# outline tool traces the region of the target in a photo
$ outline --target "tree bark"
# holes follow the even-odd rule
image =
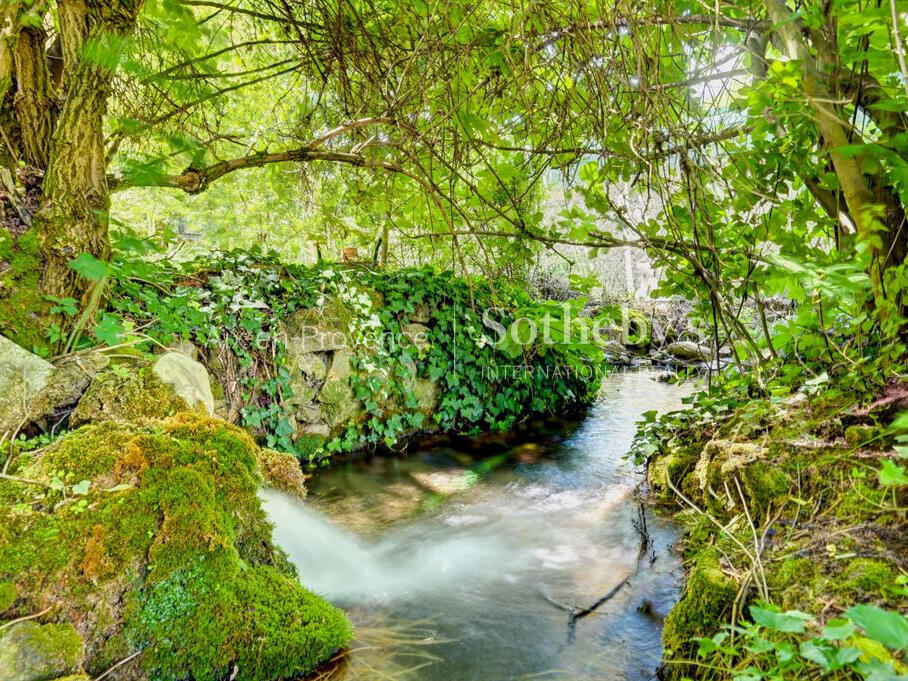
[[[42,201],[35,223],[39,247],[45,262],[41,283],[42,293],[63,297],[83,297],[85,286],[68,267],[71,260],[83,252],[102,260],[110,259],[110,247],[108,232],[110,197],[106,174],[107,161],[103,141],[103,123],[114,73],[104,64],[115,60],[85,58],[82,49],[88,43],[95,49],[115,50],[115,40],[132,33],[143,0],[62,0],[60,4],[62,49],[64,57],[64,77],[65,99],[54,129],[44,183]]]

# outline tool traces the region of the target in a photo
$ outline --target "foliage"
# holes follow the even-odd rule
[[[813,616],[797,610],[782,611],[768,604],[753,604],[749,608],[751,621],[699,640],[697,656],[706,666],[725,670],[736,681],[753,681],[811,677],[821,675],[825,678],[861,678],[879,681],[902,678],[907,670],[904,655],[908,649],[908,618],[898,612],[882,609],[873,605],[856,605],[845,611],[843,617],[829,619],[821,627]]]
[[[467,280],[428,268],[388,271],[359,267],[347,268],[325,263],[312,267],[282,264],[272,255],[232,252],[207,256],[180,264],[124,259],[109,265],[112,288],[110,311],[123,327],[138,328],[152,343],[165,345],[177,339],[191,340],[206,352],[209,365],[226,380],[225,370],[234,371],[240,387],[233,396],[242,424],[264,435],[267,446],[312,458],[315,453],[298,448],[285,400],[292,396],[281,322],[300,309],[316,308],[334,299],[351,311],[347,333],[355,353],[351,387],[368,415],[326,446],[327,453],[369,446],[393,446],[406,433],[426,428],[470,432],[507,429],[528,416],[588,402],[596,395],[602,371],[601,353],[591,340],[590,330],[604,321],[580,317],[583,300],[572,301],[570,328],[564,326],[564,310],[556,305],[534,302],[517,288],[476,279]],[[402,331],[418,306],[433,311],[427,347],[419,349]],[[416,379],[426,379],[440,385],[439,403],[429,422],[412,390]],[[523,326],[541,325],[549,315],[552,344],[520,336],[520,329],[509,331],[517,318]],[[490,309],[506,334],[494,334],[481,318]]]

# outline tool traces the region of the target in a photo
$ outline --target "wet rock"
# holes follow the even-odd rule
[[[292,395],[285,395],[285,403],[292,405],[304,405],[310,403],[316,396],[317,392],[315,388],[309,384],[305,377],[301,373],[294,372],[290,378],[289,385]]]
[[[53,365],[0,335],[0,433],[16,430],[28,416],[28,407],[32,400],[46,385],[54,370]]]
[[[214,399],[207,370],[202,364],[179,352],[168,352],[157,359],[153,366],[153,370],[163,383],[172,386],[177,396],[181,397],[192,409],[201,404],[209,415],[214,415]]]
[[[0,678],[4,681],[47,681],[63,676],[80,673],[84,647],[83,640],[71,623],[51,624],[39,624],[33,621],[28,621],[14,624],[5,631],[0,639]]]
[[[692,341],[678,341],[670,344],[665,348],[666,353],[670,356],[675,359],[686,361],[706,362],[710,361],[712,355],[710,349]]]
[[[623,344],[615,340],[606,340],[601,346],[605,355],[606,360],[615,365],[628,365],[631,361],[631,356]]]
[[[423,487],[437,494],[449,495],[469,488],[475,480],[475,475],[468,471],[458,469],[449,471],[413,472],[408,474]]]

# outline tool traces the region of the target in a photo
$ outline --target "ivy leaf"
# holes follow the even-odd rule
[[[896,612],[884,610],[874,605],[866,604],[853,606],[845,613],[846,617],[863,629],[867,637],[884,645],[893,650],[901,650],[908,647],[908,619]]]
[[[750,612],[751,616],[754,621],[764,627],[773,631],[788,633],[803,633],[805,630],[805,623],[814,619],[809,614],[793,610],[782,612],[756,606],[750,606]]]
[[[902,485],[908,485],[908,475],[906,475],[905,466],[898,466],[891,460],[885,459],[882,463],[881,467],[878,473],[880,483],[885,486]]]
[[[86,253],[82,253],[77,257],[68,263],[68,267],[84,278],[93,281],[99,281],[107,276],[108,268],[106,263]]]

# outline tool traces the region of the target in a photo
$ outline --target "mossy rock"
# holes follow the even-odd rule
[[[188,409],[187,403],[177,395],[172,387],[163,383],[150,365],[135,369],[117,367],[101,373],[93,380],[71,415],[70,424],[74,426],[111,420],[130,421],[153,418],[164,418]]]
[[[261,447],[259,455],[259,463],[266,482],[276,489],[300,497],[306,497],[306,489],[305,484],[306,476],[303,472],[297,459],[290,454]]]
[[[682,487],[684,478],[692,469],[697,457],[686,451],[671,450],[652,458],[649,462],[647,468],[647,481],[653,494],[660,498],[674,498],[674,493],[668,485],[669,480],[676,489]]]
[[[84,646],[82,638],[70,622],[60,623],[39,624],[33,621],[25,621],[13,625],[0,635],[0,678],[4,681],[45,681],[80,672]]]
[[[662,638],[666,656],[673,660],[695,660],[697,645],[693,638],[711,636],[724,626],[738,592],[738,585],[720,570],[716,554],[710,550],[704,550],[697,558],[690,570],[685,588],[679,601],[665,619]],[[674,679],[689,674],[688,665],[671,663],[666,666],[667,676]]]
[[[55,489],[0,480],[0,503],[5,521],[0,526],[0,580],[15,582],[20,597],[6,617],[18,617],[55,603],[54,617],[75,622],[86,644],[85,667],[94,676],[138,649],[144,651],[137,663],[140,673],[160,681],[228,678],[236,666],[238,681],[266,681],[303,676],[347,644],[353,632],[343,613],[300,586],[291,563],[271,541],[271,528],[256,496],[261,480],[259,449],[245,431],[196,412],[183,412],[169,419],[140,423],[108,422],[86,426],[67,435],[16,471],[19,475],[65,488],[66,496]]]

